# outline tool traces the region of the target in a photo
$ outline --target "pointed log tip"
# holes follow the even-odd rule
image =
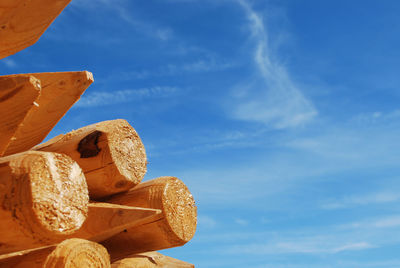
[[[82,71],[85,73],[86,77],[86,79],[90,81],[91,83],[94,82],[94,77],[92,72],[88,71],[84,70],[86,71]]]

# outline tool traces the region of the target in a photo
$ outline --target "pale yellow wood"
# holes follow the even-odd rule
[[[91,203],[89,206],[89,212],[86,220],[80,229],[70,237],[74,237],[86,239],[97,242],[101,242],[123,231],[128,228],[139,226],[151,222],[153,222],[160,218],[161,210],[155,209],[143,208],[104,203]]]
[[[49,245],[51,246],[46,246],[38,248],[19,251],[14,252],[6,254],[0,255],[0,268],[7,268],[11,267],[16,268],[43,268],[43,265],[46,259],[49,255],[56,247],[56,245]]]
[[[3,155],[8,155],[28,150],[42,141],[57,123],[80,97],[93,81],[93,77],[91,73],[86,71],[80,71],[76,72],[39,73],[27,74],[35,77],[41,81],[41,93],[36,102],[37,105],[32,107],[15,133],[12,140],[8,145]],[[15,75],[10,77],[17,78],[21,76],[27,76],[25,75]]]
[[[79,164],[84,172],[88,184],[90,197],[94,199],[103,198],[113,194],[125,191],[133,187],[139,183],[145,175],[147,163],[145,149],[140,138],[134,129],[126,120],[119,119],[117,120],[105,121],[76,130],[64,135],[60,135],[44,143],[33,148],[37,150],[57,152],[67,154]]]
[[[197,221],[197,210],[193,197],[183,182],[174,177],[161,177],[140,184],[126,193],[119,194],[114,197],[110,198],[107,202],[118,204],[148,208],[153,208],[163,210],[159,220],[136,227],[130,228],[123,232],[110,238],[102,243],[108,249],[113,260],[135,253],[169,248],[183,245],[189,241],[193,236],[195,232]]]
[[[16,131],[22,124],[24,119],[28,113],[38,103],[36,103],[41,91],[41,86],[40,81],[32,76],[26,75],[22,75],[17,77],[13,76],[0,76],[0,156],[2,155],[12,140]]]
[[[0,268],[11,268],[9,267],[18,268],[110,268],[110,258],[105,248],[99,244],[87,240],[73,238],[75,239],[68,239],[59,244],[35,249],[22,251],[0,256]]]
[[[114,268],[194,268],[194,265],[174,258],[166,256],[160,253],[152,251],[154,252],[147,252],[136,254],[121,260],[112,263],[111,267]]]
[[[86,220],[89,200],[86,182],[82,170],[70,157],[61,154],[44,152],[30,151],[6,157],[0,158],[0,205],[0,250],[0,254],[52,244],[61,241],[78,230]]]
[[[69,239],[60,244],[56,248],[47,258],[44,264],[44,268],[78,268],[82,267],[89,268],[110,268],[110,257],[106,249],[101,245],[97,243],[81,239]]]
[[[69,3],[72,0],[0,0],[0,59],[13,54],[35,43],[53,21]]]

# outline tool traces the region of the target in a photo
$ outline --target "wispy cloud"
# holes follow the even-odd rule
[[[352,208],[358,206],[368,205],[375,204],[382,204],[387,203],[396,202],[400,200],[400,194],[393,192],[377,192],[375,193],[371,193],[363,195],[358,195],[348,196],[340,199],[334,200],[329,201],[321,205],[321,209],[332,210],[339,209]]]
[[[379,111],[372,112],[368,113],[363,113],[358,115],[353,118],[352,117],[352,122],[359,124],[368,125],[370,125],[399,119],[400,117],[400,109],[396,109],[394,110],[385,112]]]
[[[209,216],[200,214],[199,216],[198,214],[197,220],[199,228],[205,228],[210,229],[216,227],[217,223],[217,221],[213,218]]]
[[[285,67],[276,60],[276,55],[272,56],[272,52],[269,46],[269,36],[262,17],[253,10],[249,3],[243,0],[237,1],[246,13],[252,38],[255,44],[254,55],[254,62],[259,73],[256,78],[252,78],[250,82],[237,88],[235,94],[237,104],[233,112],[234,118],[243,120],[261,122],[276,128],[285,128],[299,126],[313,119],[318,114],[310,100],[305,97],[299,88],[292,80]]]
[[[387,216],[383,216],[378,218],[374,218],[356,222],[349,223],[342,225],[338,226],[341,228],[348,229],[348,228],[353,229],[370,229],[368,230],[374,229],[387,228],[400,227],[400,215],[391,215]]]
[[[163,71],[167,74],[191,73],[207,72],[216,71],[221,71],[229,69],[235,66],[233,63],[225,61],[219,61],[215,58],[213,57],[209,57],[204,59],[199,59],[199,60],[187,63],[183,63],[182,65],[178,65],[172,64],[168,65]]]
[[[243,226],[247,226],[249,224],[248,220],[241,218],[237,218],[233,221],[237,224]]]
[[[166,41],[170,40],[173,36],[173,30],[168,27],[154,24],[154,21],[143,21],[134,16],[131,8],[128,7],[129,3],[131,6],[133,3],[132,1],[122,0],[79,0],[75,0],[70,3],[73,8],[84,9],[107,9],[109,13],[111,12],[117,15],[117,17],[132,27],[136,30],[148,36],[158,39],[162,41]]]
[[[103,80],[119,79],[117,80],[121,81],[126,81],[147,79],[155,77],[175,76],[198,73],[203,73],[224,71],[235,67],[235,64],[226,60],[219,59],[216,57],[209,54],[202,57],[197,60],[188,61],[180,64],[172,63],[161,66],[152,71],[148,70],[120,71],[117,73],[113,73]]]
[[[132,89],[114,91],[112,92],[102,92],[92,93],[88,95],[84,95],[80,100],[74,107],[91,107],[104,105],[108,105],[120,103],[124,103],[133,101],[137,101],[149,98],[165,98],[177,93],[180,90],[176,87],[154,87],[150,88]]]
[[[16,62],[14,60],[7,58],[6,59],[2,59],[1,62],[4,63],[5,66],[9,68],[16,68],[18,66]]]
[[[262,243],[249,244],[235,245],[225,248],[224,252],[228,254],[236,254],[240,253],[248,255],[280,254],[295,254],[299,253],[304,254],[335,254],[347,251],[357,251],[377,247],[365,241],[355,242],[343,242],[327,237],[304,237],[300,240],[278,241]]]

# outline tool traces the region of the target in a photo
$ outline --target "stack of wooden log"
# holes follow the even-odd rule
[[[121,119],[102,122],[78,129],[40,144],[56,124],[80,97],[93,81],[92,73],[85,71],[80,72],[36,73],[0,76],[0,267],[195,267],[188,263],[165,256],[154,251],[185,245],[195,234],[197,213],[194,199],[185,184],[176,177],[161,177],[141,183],[146,171],[147,160],[144,146],[136,131],[127,121]],[[71,0],[0,0],[0,59],[15,53],[34,43]]]

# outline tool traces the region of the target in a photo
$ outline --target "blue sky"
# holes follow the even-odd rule
[[[352,267],[400,267],[400,166],[400,89],[400,34],[400,1],[288,0],[156,0],[140,1],[118,0],[73,0],[34,46],[0,61],[0,72],[4,74],[34,72],[88,70],[94,73],[95,82],[55,128],[51,137],[94,122],[119,118],[127,119],[139,133],[145,145],[149,159],[147,179],[165,175],[177,176],[185,182],[195,197],[198,207],[198,229],[194,239],[183,247],[164,251],[168,255],[194,263],[198,267]]]

